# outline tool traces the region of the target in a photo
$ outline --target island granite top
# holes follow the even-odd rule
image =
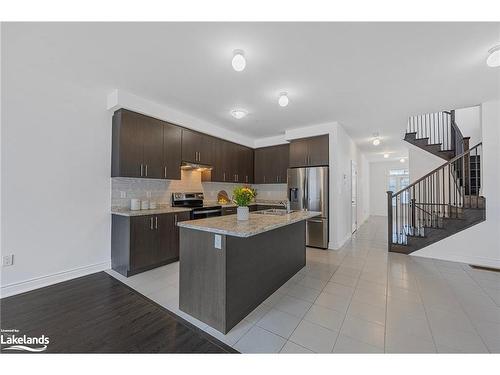
[[[237,221],[237,215],[231,215],[179,222],[176,224],[180,227],[225,235],[239,237],[248,237],[252,236],[314,217],[320,215],[320,212],[310,211],[297,211],[284,215],[272,215],[268,214],[250,213],[248,221]]]

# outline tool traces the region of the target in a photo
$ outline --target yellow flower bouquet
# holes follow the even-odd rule
[[[240,186],[242,187],[236,187],[233,191],[233,201],[237,206],[242,207],[248,206],[255,197],[256,193],[255,189],[250,188],[245,186]]]

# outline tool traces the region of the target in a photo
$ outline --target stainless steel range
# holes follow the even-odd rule
[[[191,219],[198,219],[210,217],[221,216],[222,212],[222,207],[219,205],[208,205],[204,203],[204,195],[200,192],[191,193],[177,192],[173,192],[172,195],[172,207],[183,207],[192,208],[190,216],[191,216]]]

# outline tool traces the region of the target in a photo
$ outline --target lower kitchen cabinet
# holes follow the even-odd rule
[[[190,216],[189,212],[179,212],[155,215],[131,216],[112,215],[112,269],[127,277],[162,265],[177,261],[179,257],[179,229],[176,224],[179,221],[189,220]]]

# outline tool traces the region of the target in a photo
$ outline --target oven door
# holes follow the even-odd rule
[[[205,218],[221,216],[222,212],[221,208],[213,208],[209,209],[197,210],[192,210],[191,213],[191,218],[192,220]]]

